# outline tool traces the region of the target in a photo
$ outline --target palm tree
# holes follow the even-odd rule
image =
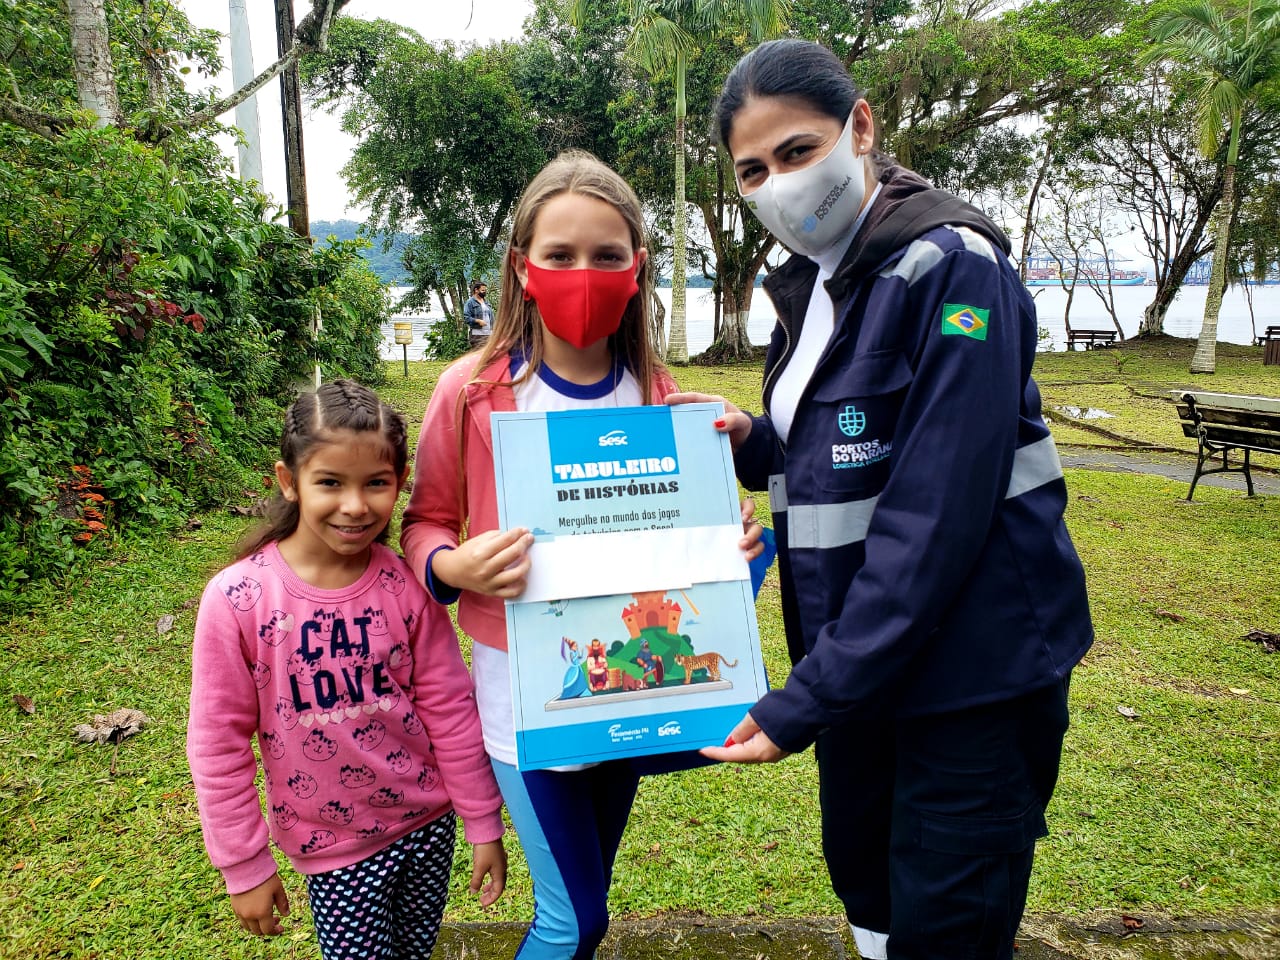
[[[666,359],[677,364],[688,360],[685,301],[687,216],[684,142],[686,110],[685,87],[687,56],[718,32],[743,27],[753,43],[779,34],[785,28],[790,0],[626,0],[630,29],[626,55],[653,79],[671,72],[676,87],[675,128],[675,187],[671,317]],[[580,27],[584,23],[593,0],[565,0],[565,14],[570,23]]]
[[[1191,373],[1214,373],[1216,366],[1217,321],[1225,287],[1231,225],[1235,204],[1235,176],[1241,141],[1249,135],[1244,122],[1249,109],[1256,106],[1265,88],[1280,86],[1280,0],[1176,0],[1154,16],[1151,26],[1152,46],[1144,57],[1145,63],[1167,62],[1192,74],[1197,103],[1196,119],[1202,153],[1210,159],[1218,155],[1225,131],[1227,148],[1222,200],[1216,213],[1216,233],[1210,281],[1202,327],[1190,368]]]

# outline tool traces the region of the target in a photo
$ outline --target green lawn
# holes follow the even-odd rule
[[[1219,917],[1275,910],[1280,883],[1276,812],[1280,807],[1280,656],[1241,638],[1251,630],[1280,631],[1280,594],[1275,579],[1280,497],[1253,498],[1205,486],[1186,504],[1186,484],[1154,477],[1071,471],[1069,525],[1087,567],[1098,641],[1072,682],[1072,721],[1060,786],[1050,811],[1052,834],[1041,846],[1028,909],[1074,915],[1099,910]],[[296,908],[286,937],[263,945],[238,930],[216,873],[204,858],[184,748],[194,601],[246,522],[228,513],[205,516],[186,530],[124,542],[91,577],[42,596],[33,613],[1,624],[0,787],[0,957],[209,958],[317,956],[296,876],[284,874]],[[665,911],[699,911],[710,916],[830,916],[840,911],[826,884],[817,838],[816,782],[810,753],[769,768],[719,767],[645,781],[620,854],[612,900],[615,916],[648,916]],[[1117,414],[1114,433],[1134,440],[1185,447],[1168,403],[1144,400],[1185,381],[1189,344],[1178,341],[1157,349],[1046,355],[1039,369],[1047,403],[1102,407]],[[483,915],[465,892],[465,860],[459,860],[449,918],[523,920],[530,916],[530,885],[513,838],[509,894]],[[1202,388],[1280,396],[1280,368],[1262,368],[1256,351],[1224,347],[1216,377],[1198,379]],[[120,747],[112,774],[112,748],[76,744],[71,727],[121,705],[142,709],[155,723]],[[683,386],[724,394],[749,407],[759,388],[759,367],[679,369]],[[384,396],[418,420],[439,364],[414,364],[407,382],[392,363]],[[757,607],[770,675],[778,681],[787,670],[774,571]],[[31,698],[35,713],[22,711],[14,696]],[[175,619],[167,633],[156,627],[165,615]]]

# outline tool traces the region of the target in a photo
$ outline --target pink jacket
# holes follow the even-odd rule
[[[453,599],[427,577],[427,564],[436,549],[457,547],[464,517],[471,536],[498,528],[490,413],[515,410],[509,358],[501,357],[474,378],[475,356],[464,356],[443,371],[428,404],[417,453],[413,488],[402,520],[401,547],[413,572],[442,601]],[[474,640],[504,651],[507,645],[503,599],[466,592],[461,594],[457,617],[459,626]],[[678,388],[666,369],[657,370],[649,391],[656,404]],[[464,429],[465,445],[459,450],[458,427]],[[472,381],[493,381],[497,386]],[[459,464],[460,451],[465,461]]]
[[[196,622],[188,750],[207,851],[233,894],[252,889],[276,872],[267,832],[302,874],[325,872],[361,861],[400,837],[454,809],[463,817],[466,838],[474,844],[502,836],[501,799],[483,744],[472,684],[446,610],[431,600],[392,550],[376,544],[366,574],[342,590],[321,590],[303,582],[287,567],[274,543],[218,573],[204,590]],[[257,763],[250,743],[257,734],[268,802],[265,822],[255,783]]]

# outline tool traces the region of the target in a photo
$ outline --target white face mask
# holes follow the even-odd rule
[[[836,144],[825,157],[808,167],[787,173],[773,174],[760,186],[743,199],[772,234],[790,249],[809,257],[820,255],[851,228],[859,213],[865,194],[865,161],[852,151],[853,117],[851,113]]]

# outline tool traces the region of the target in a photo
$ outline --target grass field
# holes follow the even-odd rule
[[[1253,497],[1202,486],[1187,504],[1185,484],[1156,477],[1069,471],[1069,527],[1086,564],[1098,640],[1072,682],[1072,719],[1059,790],[1050,809],[1051,835],[1040,847],[1028,910],[1072,915],[1102,910],[1219,918],[1274,910],[1280,897],[1280,763],[1280,656],[1242,638],[1252,630],[1280,631],[1276,552],[1280,497]],[[246,523],[228,512],[200,517],[185,530],[124,541],[91,577],[43,595],[32,613],[0,624],[0,813],[0,958],[162,958],[317,957],[297,877],[284,873],[295,907],[288,935],[265,945],[239,932],[216,873],[205,860],[183,748],[195,599]],[[690,910],[721,917],[830,916],[840,911],[827,886],[817,838],[816,778],[810,753],[769,768],[713,768],[644,781],[619,858],[611,906],[618,917]],[[1189,343],[1171,341],[1114,351],[1045,355],[1038,370],[1047,406],[1098,407],[1114,414],[1107,438],[1068,422],[1054,422],[1059,441],[1189,448],[1163,392],[1185,384]],[[527,920],[532,899],[517,842],[509,837],[513,876],[498,907],[482,914],[465,892],[465,859],[458,860],[450,920]],[[1202,388],[1280,396],[1280,368],[1262,368],[1259,350],[1222,346],[1218,374],[1193,384]],[[76,744],[72,726],[124,705],[140,709],[155,722],[118,749]],[[759,367],[677,370],[680,383],[752,406],[759,389]],[[757,605],[769,671],[775,682],[787,672],[774,572]],[[384,396],[418,419],[439,365],[415,364],[407,381],[393,363]],[[14,697],[29,697],[34,712],[24,711]]]

